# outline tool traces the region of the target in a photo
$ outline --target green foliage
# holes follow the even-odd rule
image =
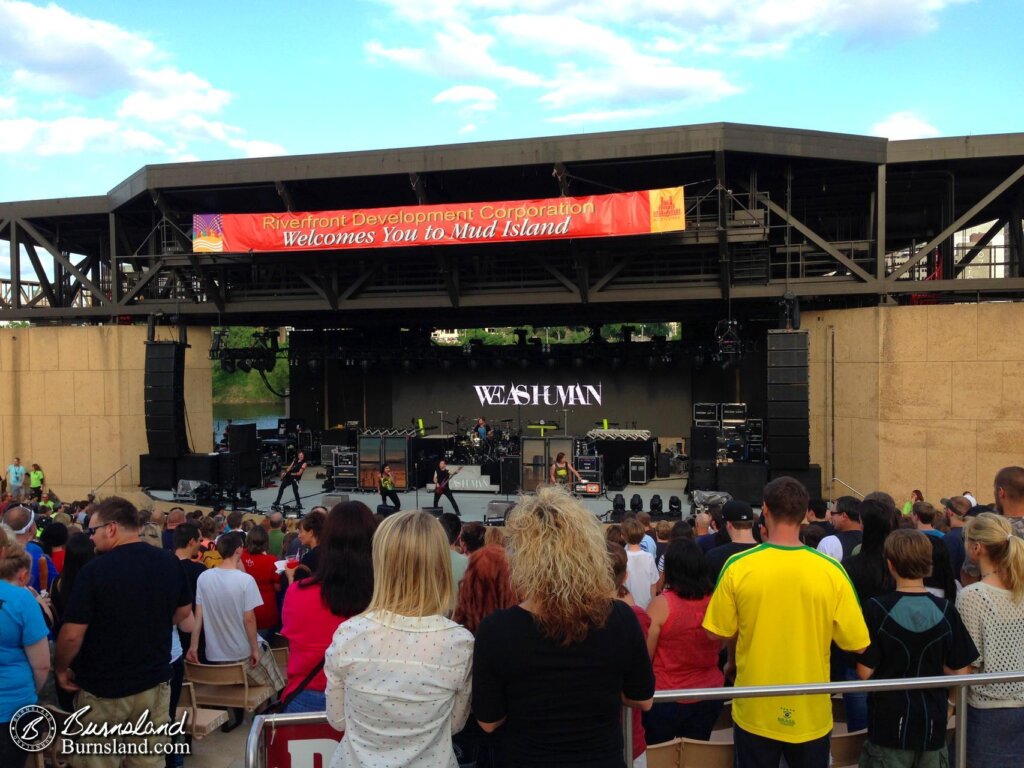
[[[218,404],[233,404],[279,402],[278,398],[267,389],[259,373],[255,371],[248,373],[241,372],[227,373],[222,370],[219,360],[211,360],[213,403]],[[224,346],[230,348],[247,348],[252,346],[252,334],[257,329],[243,326],[225,327],[228,332],[224,339]],[[287,359],[282,355],[278,359],[274,369],[265,375],[275,391],[284,392],[289,388],[289,368]]]

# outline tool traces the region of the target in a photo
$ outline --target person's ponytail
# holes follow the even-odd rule
[[[1012,593],[1014,602],[1020,602],[1024,597],[1024,539],[1014,533],[1007,541],[1007,549],[1005,561],[1000,564],[1004,580]]]

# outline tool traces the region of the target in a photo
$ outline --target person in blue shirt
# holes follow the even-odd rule
[[[25,467],[21,465],[19,457],[15,457],[7,469],[8,489],[12,496],[16,500],[21,500],[24,486]]]
[[[11,531],[16,542],[22,546],[31,559],[31,573],[28,585],[39,592],[49,589],[59,573],[52,561],[44,552],[37,540],[37,527],[35,513],[27,507],[19,505],[7,509],[3,516],[3,522]]]
[[[31,558],[20,545],[0,539],[0,678],[4,681],[0,689],[0,764],[6,768],[22,768],[28,755],[13,742],[10,731],[10,724],[16,712],[23,707],[37,702],[37,694],[47,679],[50,667],[48,632],[41,608],[34,597],[25,587],[28,581]]]

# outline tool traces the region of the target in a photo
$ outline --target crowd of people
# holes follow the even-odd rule
[[[709,740],[723,703],[686,697],[652,704],[657,691],[1024,670],[1024,468],[1010,466],[996,474],[992,507],[979,506],[971,493],[942,499],[937,507],[918,497],[902,509],[883,491],[826,504],[790,477],[767,484],[760,513],[736,499],[674,524],[641,513],[605,526],[556,483],[521,498],[500,529],[412,510],[381,517],[357,500],[311,510],[296,524],[276,512],[256,518],[236,512],[141,511],[118,497],[48,507],[9,493],[2,502],[3,538],[0,542],[0,679],[0,765],[20,768],[27,756],[10,739],[7,724],[18,708],[42,698],[69,710],[91,705],[82,722],[131,721],[147,710],[156,725],[172,721],[186,662],[246,664],[251,681],[280,691],[279,707],[288,712],[322,712],[344,734],[331,765],[623,766],[622,705],[632,708],[633,766],[644,766],[647,747],[680,737]],[[868,729],[862,766],[944,766],[950,706],[946,689],[844,696],[848,730]],[[828,696],[780,695],[731,702],[736,765],[826,768],[834,713]],[[967,697],[969,767],[1019,765],[1024,758],[1024,683],[972,686]],[[281,637],[290,649],[283,675],[268,648]]]

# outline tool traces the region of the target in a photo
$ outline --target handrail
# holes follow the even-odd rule
[[[966,687],[1024,681],[1024,671],[1008,673],[992,673],[888,679],[832,683],[814,683],[771,686],[758,686],[681,689],[655,692],[654,703],[670,702],[680,700],[719,700],[786,695],[802,695],[913,690],[940,688],[956,688],[955,739],[956,765],[966,765]],[[246,743],[245,768],[262,768],[260,761],[264,724],[317,724],[326,722],[326,713],[258,715],[254,717]],[[632,709],[624,706],[622,721],[625,764],[632,765]]]
[[[1008,673],[988,673],[871,680],[851,682],[794,684],[773,686],[758,686],[681,689],[655,692],[654,703],[688,700],[719,700],[786,695],[801,695],[912,690],[939,688],[956,688],[955,738],[956,766],[966,765],[966,688],[980,685],[1014,682],[1024,682],[1024,671]],[[632,765],[632,750],[631,709],[623,706],[624,757],[627,765]]]

